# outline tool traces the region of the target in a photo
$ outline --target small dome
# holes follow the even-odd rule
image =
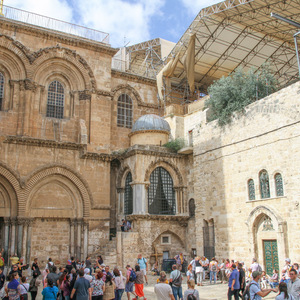
[[[167,121],[166,121],[161,117],[157,115],[151,114],[146,114],[148,115],[144,115],[137,120],[133,126],[131,131],[132,133],[134,132],[148,130],[152,130],[165,131],[170,132],[170,127]]]

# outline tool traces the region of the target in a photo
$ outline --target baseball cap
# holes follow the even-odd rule
[[[290,263],[291,262],[290,258],[287,258],[284,260]]]
[[[255,270],[252,274],[252,277],[255,278],[260,275],[262,274],[262,272],[256,271]]]

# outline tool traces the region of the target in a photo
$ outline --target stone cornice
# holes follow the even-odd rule
[[[141,76],[136,74],[125,72],[124,72],[114,69],[111,70],[112,77],[129,79],[130,80],[137,82],[143,83],[147,83],[153,86],[156,86],[156,80],[146,77]]]
[[[85,152],[79,157],[82,159],[89,159],[101,161],[110,162],[113,158],[113,156],[109,154],[103,153],[86,152]]]
[[[128,215],[127,214],[126,219],[130,221],[146,220],[165,221],[178,222],[180,226],[186,227],[188,225],[188,221],[190,218],[189,216],[183,215],[157,215],[143,214],[139,214],[137,215]]]
[[[5,27],[13,31],[17,31],[22,33],[34,35],[41,38],[53,40],[54,43],[61,43],[82,48],[104,53],[108,54],[112,56],[116,54],[119,49],[113,48],[109,45],[99,42],[72,35],[66,33],[45,28],[38,27],[34,25],[13,20],[6,18],[0,18],[0,29]]]
[[[111,205],[95,205],[91,208],[94,210],[110,210],[111,209]]]
[[[166,130],[137,130],[139,131],[130,132],[128,136],[130,137],[137,134],[144,133],[161,133],[168,134],[169,136],[170,132]]]

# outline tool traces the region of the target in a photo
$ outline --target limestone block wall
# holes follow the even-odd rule
[[[194,173],[195,183],[194,190],[196,202],[196,235],[197,251],[202,250],[203,235],[202,235],[203,219],[213,219],[215,227],[216,254],[218,258],[234,258],[245,261],[249,264],[252,257],[257,256],[261,264],[265,264],[262,248],[263,241],[269,238],[268,234],[257,230],[262,218],[269,217],[272,222],[277,243],[280,266],[284,263],[285,257],[291,257],[292,261],[298,261],[300,257],[300,251],[295,237],[300,224],[297,216],[298,212],[300,165],[299,146],[300,96],[300,84],[297,83],[248,106],[244,115],[235,118],[231,124],[221,129],[215,121],[202,126],[194,137]],[[260,193],[259,174],[261,170],[266,170],[269,176],[270,188],[270,198],[262,199]],[[284,196],[280,197],[276,196],[274,177],[278,173],[282,174],[283,182]],[[247,183],[249,179],[254,179],[256,200],[249,201]]]

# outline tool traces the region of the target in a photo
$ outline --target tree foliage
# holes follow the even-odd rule
[[[177,139],[169,141],[169,142],[163,145],[165,147],[172,150],[172,151],[177,152],[181,149],[185,147],[185,140],[182,138],[177,138]]]
[[[208,122],[217,119],[220,126],[230,123],[233,112],[244,112],[246,106],[253,102],[263,98],[276,91],[277,89],[277,82],[268,65],[264,65],[262,68],[255,72],[254,69],[250,69],[248,72],[244,72],[240,67],[238,69],[227,77],[223,77],[211,85],[208,90],[210,97],[205,103],[206,107],[210,109],[210,116]]]

